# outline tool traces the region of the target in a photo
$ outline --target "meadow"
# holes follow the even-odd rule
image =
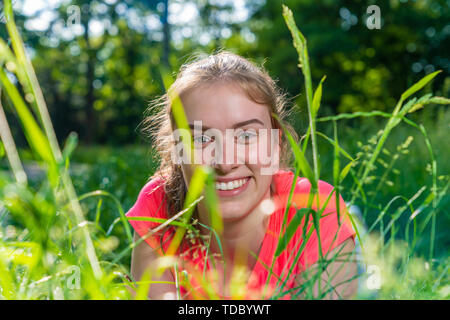
[[[133,246],[131,227],[124,214],[133,204],[141,188],[157,168],[158,162],[149,144],[122,146],[78,146],[77,134],[71,134],[60,147],[57,142],[42,93],[32,66],[25,54],[23,43],[15,26],[10,1],[5,1],[5,14],[12,47],[0,38],[1,94],[8,96],[8,107],[15,110],[30,148],[17,150],[5,117],[0,117],[2,143],[0,147],[0,299],[145,299],[151,280],[150,276],[140,282],[133,281],[129,272],[131,250]],[[448,98],[434,96],[429,85],[440,72],[431,73],[403,92],[396,105],[387,108],[389,112],[374,111],[322,116],[320,106],[321,97],[326,94],[326,78],[313,86],[311,78],[306,40],[297,28],[289,9],[285,6],[283,15],[299,56],[299,63],[304,77],[306,108],[291,119],[302,139],[299,144],[290,139],[295,158],[293,165],[296,176],[307,177],[313,186],[309,206],[311,206],[318,179],[330,182],[349,204],[359,208],[360,214],[353,215],[354,226],[357,230],[362,252],[359,299],[450,299],[449,269],[450,259],[448,250],[450,219],[448,211],[450,175],[450,155],[448,138],[450,118]],[[178,233],[182,236],[193,227],[189,217],[202,190],[211,186],[212,172],[199,166],[185,202],[186,213],[179,219]],[[309,276],[311,280],[293,294],[293,298],[322,299],[324,292],[314,295],[310,289],[332,257],[321,257],[317,272]],[[184,125],[182,108],[177,108],[179,128]],[[290,239],[287,231],[279,240],[279,249]],[[285,295],[282,283],[274,300]],[[319,211],[308,211],[313,220],[321,215]],[[293,221],[287,229],[295,229],[301,223]],[[18,81],[14,83],[6,74],[14,74]],[[135,287],[136,295],[131,294],[127,286]]]

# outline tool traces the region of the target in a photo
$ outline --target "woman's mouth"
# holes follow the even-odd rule
[[[224,181],[217,181],[216,184],[216,190],[218,195],[222,197],[230,196],[234,196],[239,194],[244,191],[247,187],[249,183],[250,179],[250,177],[244,177],[246,178],[241,178],[232,180]]]

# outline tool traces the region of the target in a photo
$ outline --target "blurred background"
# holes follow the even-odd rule
[[[326,74],[320,117],[345,112],[380,110],[390,113],[402,92],[425,75],[437,70],[444,71],[424,90],[447,98],[450,90],[450,0],[394,0],[386,1],[308,0],[265,1],[221,0],[163,0],[105,0],[101,1],[17,0],[13,4],[16,19],[45,96],[58,139],[62,146],[71,132],[78,133],[79,143],[72,160],[72,172],[78,194],[102,188],[114,194],[126,210],[132,206],[140,190],[158,165],[150,143],[138,128],[149,102],[164,92],[159,72],[160,65],[165,65],[175,76],[181,65],[198,52],[212,53],[219,49],[230,50],[266,67],[269,73],[292,98],[294,112],[290,120],[300,135],[304,134],[308,124],[305,102],[303,77],[299,68],[297,55],[281,13],[281,3],[288,5],[294,13],[295,19],[308,41],[313,80],[315,84]],[[413,196],[422,185],[431,185],[429,161],[423,136],[414,128],[403,125],[395,129],[386,148],[401,155],[382,187],[372,189],[372,196],[384,205],[396,195]],[[427,130],[437,160],[439,181],[444,181],[449,172],[449,132],[450,114],[445,106],[428,106],[410,116],[412,120],[423,124]],[[339,127],[340,144],[353,156],[362,151],[361,147],[384,126],[387,120],[383,118],[340,120]],[[26,147],[26,141],[14,113],[3,95],[2,100],[16,142],[29,177],[37,181],[45,176]],[[436,237],[438,255],[448,252],[449,237],[445,235],[450,223],[448,210],[440,209],[438,229]],[[321,140],[322,180],[332,181],[333,148]],[[369,29],[366,24],[368,5],[377,4],[381,10],[381,29]],[[102,218],[102,224],[106,229],[118,215],[112,205]],[[332,123],[319,123],[318,130],[332,137]],[[0,37],[7,38],[4,21],[0,21]],[[95,210],[94,200],[83,202],[85,206]],[[439,208],[448,207],[450,197],[445,197]],[[411,135],[412,139],[403,153],[400,149]],[[4,156],[0,165],[8,168]]]

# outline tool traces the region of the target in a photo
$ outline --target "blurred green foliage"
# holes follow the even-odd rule
[[[301,93],[303,85],[296,66],[286,61],[295,61],[296,53],[289,40],[289,32],[283,25],[281,14],[281,2],[286,4],[293,10],[296,21],[302,25],[310,50],[312,76],[315,82],[319,81],[325,73],[328,77],[324,85],[327,93],[322,99],[323,109],[328,108],[329,113],[357,111],[382,110],[390,112],[398,96],[408,87],[426,74],[439,69],[445,71],[433,84],[433,91],[438,95],[448,96],[450,88],[450,62],[448,56],[450,45],[450,13],[448,1],[400,1],[396,0],[379,2],[369,1],[289,0],[287,1],[268,1],[256,11],[249,22],[257,40],[248,55],[252,57],[268,58],[266,66],[270,73],[279,78],[281,86],[293,94]],[[380,6],[382,22],[380,30],[366,28],[367,7],[373,4]],[[303,98],[298,103],[303,106]]]

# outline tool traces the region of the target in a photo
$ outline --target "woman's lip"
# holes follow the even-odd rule
[[[245,177],[240,179],[247,179],[247,181],[241,186],[237,188],[230,190],[222,190],[216,189],[216,191],[219,197],[231,197],[236,196],[240,194],[246,190],[248,186],[251,179],[249,178],[251,177]]]

